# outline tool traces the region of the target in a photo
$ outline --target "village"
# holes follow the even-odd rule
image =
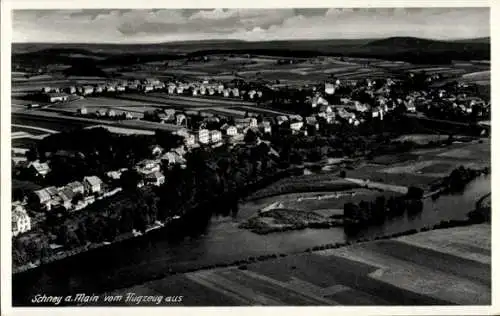
[[[292,134],[308,136],[316,134],[329,125],[347,124],[356,127],[362,124],[371,124],[396,110],[409,114],[448,117],[471,117],[475,120],[488,119],[491,104],[478,96],[465,92],[469,85],[459,82],[446,88],[425,89],[409,88],[398,79],[387,78],[386,80],[336,80],[312,86],[299,87],[303,100],[288,100],[284,96],[285,102],[298,102],[302,104],[301,114],[259,111],[259,104],[269,103],[276,94],[283,94],[282,88],[270,85],[222,83],[214,80],[205,80],[197,82],[164,82],[154,79],[115,82],[102,85],[88,85],[59,88],[46,87],[36,94],[37,98],[47,103],[46,107],[56,104],[63,107],[75,100],[108,95],[139,93],[146,95],[154,92],[172,96],[184,96],[196,98],[212,98],[215,103],[221,99],[240,99],[256,102],[255,111],[247,109],[242,117],[205,111],[164,107],[145,110],[140,118],[127,111],[119,112],[112,109],[89,112],[86,107],[79,107],[74,115],[81,117],[97,117],[105,122],[109,120],[140,120],[172,125],[177,127],[172,133],[184,139],[182,145],[175,148],[165,149],[158,146],[153,147],[151,154],[154,158],[141,161],[134,168],[142,177],[137,186],[151,185],[160,186],[167,180],[160,167],[164,160],[169,165],[178,165],[185,167],[185,154],[201,146],[217,147],[226,144],[232,146],[245,143],[245,136],[250,132],[255,133],[264,139],[275,130],[287,130]],[[29,201],[39,212],[61,207],[70,212],[79,211],[96,200],[112,196],[122,189],[116,185],[125,169],[107,171],[105,180],[93,175],[89,175],[60,187],[50,186],[30,193],[13,202],[13,237],[28,231],[41,219],[31,219],[25,208]],[[32,170],[37,177],[45,177],[50,171],[50,161],[26,161],[26,150],[12,148],[16,165]],[[424,77],[427,84],[440,78],[438,74]],[[415,75],[411,72],[406,80],[411,82]],[[31,103],[28,107],[37,108],[39,104]],[[395,95],[394,90],[404,91]]]

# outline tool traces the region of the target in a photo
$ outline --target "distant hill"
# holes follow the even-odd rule
[[[12,44],[13,63],[56,64],[54,63],[73,65],[77,63],[92,61],[96,65],[106,66],[113,65],[122,66],[151,61],[174,59],[195,56],[214,54],[247,54],[296,57],[311,57],[319,55],[344,56],[360,57],[407,61],[415,63],[449,63],[453,60],[490,60],[490,47],[489,38],[484,38],[454,41],[442,41],[412,37],[391,37],[382,39],[324,40],[302,40],[250,42],[235,40],[216,40],[177,42],[150,44],[74,44],[26,43]]]
[[[491,38],[489,37],[483,37],[479,38],[467,39],[456,40],[453,42],[466,43],[481,43],[490,44],[491,42]]]

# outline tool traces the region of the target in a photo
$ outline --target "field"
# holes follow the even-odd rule
[[[181,305],[190,306],[299,305],[477,305],[491,305],[491,226],[485,224],[458,228],[436,230],[388,240],[363,243],[347,247],[289,256],[248,265],[244,267],[206,270],[172,276],[133,287],[116,291],[112,294],[139,293],[146,295],[173,295],[180,292],[184,296]]]
[[[308,192],[322,191],[323,192],[341,191],[353,189],[359,187],[359,186],[334,175],[328,174],[317,174],[313,175],[309,175],[290,177],[276,182],[271,185],[252,194],[248,199],[251,200],[272,196],[285,194],[289,193]]]
[[[375,158],[371,163],[365,163],[357,167],[353,170],[347,170],[347,176],[351,178],[369,179],[373,181],[407,186],[414,185],[425,187],[440,178],[448,175],[454,169],[462,165],[471,168],[483,168],[491,165],[490,140],[483,140],[483,143],[474,142],[472,143],[456,143],[449,146],[429,149],[422,149],[413,151],[403,155],[388,155]]]

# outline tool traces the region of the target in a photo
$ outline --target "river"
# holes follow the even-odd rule
[[[482,196],[491,192],[491,179],[489,175],[480,177],[469,183],[462,194],[442,196],[435,200],[425,199],[423,212],[415,218],[404,216],[393,219],[380,226],[364,230],[356,236],[347,237],[342,228],[320,229],[309,229],[264,235],[260,235],[238,228],[238,224],[253,212],[243,206],[235,217],[212,217],[206,226],[199,233],[181,240],[172,240],[171,236],[159,230],[140,238],[102,248],[94,252],[84,254],[14,276],[13,281],[13,305],[28,305],[30,298],[37,294],[56,295],[67,295],[79,293],[98,293],[131,286],[159,276],[171,269],[194,268],[209,264],[239,260],[266,254],[298,252],[317,245],[346,241],[346,239],[384,235],[431,225],[447,219],[463,219],[475,206],[475,202]]]

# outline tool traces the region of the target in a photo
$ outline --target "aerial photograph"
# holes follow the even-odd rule
[[[12,306],[17,307],[148,306],[403,306],[492,305],[491,218],[490,7],[367,8],[324,8],[224,9],[16,9],[12,11],[11,78],[11,202]]]

